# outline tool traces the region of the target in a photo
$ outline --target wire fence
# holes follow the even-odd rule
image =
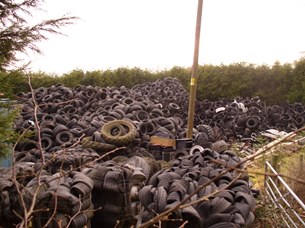
[[[283,223],[287,227],[305,227],[305,220],[303,215],[299,212],[305,212],[305,204],[299,198],[295,193],[278,173],[272,165],[267,161],[265,163],[265,173],[271,173],[275,176],[265,175],[264,185],[265,191],[277,209],[279,209],[281,219]]]

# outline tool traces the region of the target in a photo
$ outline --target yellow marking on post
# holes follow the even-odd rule
[[[195,81],[196,79],[195,78],[191,78],[191,84],[189,85],[194,86],[195,85]]]

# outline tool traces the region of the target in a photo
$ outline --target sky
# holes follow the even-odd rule
[[[30,71],[42,71],[47,73],[60,75],[78,69],[86,71],[114,69],[121,67],[131,68],[136,67],[153,71],[160,71],[172,68],[174,66],[191,67],[193,62],[196,18],[198,0],[90,0],[86,1],[66,0],[45,0],[41,7],[44,11],[33,11],[33,20],[38,22],[44,19],[52,19],[67,15],[81,17],[72,25],[68,25],[60,30],[66,35],[48,35],[49,39],[38,43],[38,47],[43,51],[42,55],[30,53],[24,58],[26,62],[31,61]],[[203,6],[199,57],[199,65],[210,64],[217,65],[243,62],[261,65],[261,64],[272,65],[277,61],[281,63],[292,63],[305,55],[305,0],[203,0]]]

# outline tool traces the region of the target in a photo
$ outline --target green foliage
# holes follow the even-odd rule
[[[178,78],[181,84],[188,90],[189,90],[190,80],[191,74],[192,72],[190,68],[185,68],[176,66],[168,70],[167,70],[157,73],[157,77],[160,78],[169,77],[173,77]]]
[[[270,67],[266,65],[256,66],[252,66],[252,73],[250,77],[249,94],[252,96],[258,96],[267,103],[272,104],[278,104],[283,102],[287,100],[287,93],[290,89],[290,78],[293,73],[293,69],[291,64],[286,64],[282,65],[278,62],[275,62],[273,66]]]
[[[58,83],[58,78],[57,80],[56,75],[49,75],[43,72],[39,71],[39,72],[30,73],[28,74],[24,77],[26,81],[26,86],[28,90],[29,88],[28,82],[28,78],[29,76],[31,80],[31,84],[33,88],[45,87],[49,87],[57,83]],[[25,92],[23,89],[22,92]]]
[[[148,71],[141,70],[140,68],[130,68],[132,69],[124,68],[119,68],[113,71],[113,79],[115,86],[124,86],[128,88],[130,88],[136,84],[139,84],[144,82],[153,81],[154,79],[151,74],[150,75]],[[137,83],[134,82],[139,82]]]
[[[124,86],[130,88],[137,84],[155,80],[154,74],[148,71],[142,70],[139,68],[117,68],[119,69],[100,71],[100,70],[89,72],[90,71],[85,72],[81,70],[74,70],[60,77],[56,77],[55,80],[57,79],[59,83],[65,84],[64,85],[72,88],[78,85],[90,85],[94,86],[105,87],[109,86],[111,87],[115,86],[117,87]]]
[[[305,59],[301,59],[293,64],[281,64],[277,62],[272,66],[262,65],[256,65],[244,63],[239,63],[218,66],[210,65],[199,66],[198,72],[197,95],[197,100],[202,100],[206,99],[214,101],[223,98],[248,97],[253,97],[258,96],[269,105],[282,103],[288,101],[305,103]],[[120,68],[102,71],[100,70],[83,72],[83,70],[77,69],[60,76],[47,74],[42,72],[25,74],[15,72],[11,74],[0,72],[0,92],[5,92],[7,97],[13,97],[15,93],[29,91],[29,87],[27,84],[27,76],[31,76],[33,88],[37,88],[42,86],[47,87],[60,83],[72,88],[78,85],[89,85],[103,87],[118,87],[123,86],[130,88],[137,84],[154,81],[166,77],[177,77],[184,87],[189,90],[190,79],[192,71],[191,68],[176,67],[170,69],[157,72],[152,72],[138,68]]]
[[[59,79],[59,83],[65,84],[64,85],[72,88],[77,86],[78,85],[82,84],[82,81],[85,76],[84,72],[81,70],[73,70],[73,71],[67,74],[65,74]]]
[[[291,101],[300,102],[305,103],[305,58],[301,58],[300,60],[295,62],[294,66],[293,73],[290,78],[291,84],[290,88],[288,92],[287,98]]]
[[[21,1],[11,0],[1,0],[0,27],[0,71],[5,71],[19,61],[17,54],[20,53],[25,53],[29,50],[39,53],[42,51],[34,44],[38,41],[47,39],[46,34],[51,33],[56,34],[60,34],[59,28],[65,25],[73,23],[76,17],[62,17],[57,19],[45,20],[37,24],[29,25],[28,21],[32,14],[33,9],[40,9],[40,4],[43,0],[25,0]]]
[[[16,140],[18,136],[15,132],[13,128],[13,123],[17,116],[18,116],[19,112],[17,109],[13,110],[11,104],[5,102],[1,102],[0,105],[0,158],[1,158],[5,157],[11,153],[11,147],[14,143]]]
[[[206,99],[215,100],[226,97],[229,98],[240,96],[244,97],[249,95],[252,92],[249,90],[251,81],[251,76],[254,66],[242,63],[228,65],[212,66],[211,65],[200,67],[200,71],[198,83],[198,93],[201,99]]]
[[[24,92],[28,91],[29,88],[26,77],[22,72],[18,71],[2,72],[0,70],[0,93],[4,94],[2,96],[6,98],[13,99],[18,92]]]

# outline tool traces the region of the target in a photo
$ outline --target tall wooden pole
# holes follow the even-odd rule
[[[203,0],[198,0],[197,14],[196,25],[195,40],[194,53],[192,71],[191,79],[190,84],[190,95],[189,99],[188,116],[188,120],[187,127],[188,129],[187,134],[187,138],[192,138],[194,121],[195,108],[196,98],[197,81],[198,77],[198,67],[199,47],[200,36],[201,24],[202,12]]]

